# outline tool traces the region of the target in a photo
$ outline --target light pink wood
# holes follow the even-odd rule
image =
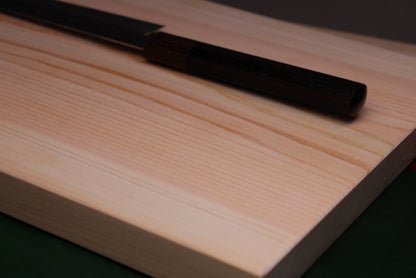
[[[416,155],[416,59],[407,51],[401,53],[342,35],[282,22],[204,1],[137,1],[71,1],[72,2],[166,25],[165,31],[225,47],[367,83],[369,90],[367,103],[359,117],[351,121],[341,120],[252,95],[248,93],[147,63],[140,55],[6,16],[0,14],[0,171],[0,210],[156,277],[295,277],[300,275]]]

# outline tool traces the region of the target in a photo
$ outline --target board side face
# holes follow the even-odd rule
[[[237,277],[256,277],[248,273],[202,254],[137,227],[68,199],[63,198],[51,192],[8,175],[0,173],[1,188],[0,193],[0,211],[17,218],[27,223],[77,244],[123,264],[139,270],[154,277],[202,277],[206,276]]]
[[[90,5],[151,21],[148,17],[163,19],[168,31],[253,54],[260,49],[263,56],[363,81],[369,85],[369,98],[362,114],[353,121],[345,121],[253,96],[241,91],[148,64],[137,54],[2,16],[1,69],[2,86],[1,95],[1,170],[6,174],[134,227],[200,255],[207,260],[206,266],[211,266],[211,260],[223,266],[208,269],[228,269],[237,277],[263,277],[272,269],[362,181],[415,129],[415,58],[355,42],[335,36],[204,2],[191,5],[185,1],[127,1],[121,4],[110,1],[84,1],[85,5]],[[177,249],[165,245],[173,253]]]

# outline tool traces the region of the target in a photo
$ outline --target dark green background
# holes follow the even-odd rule
[[[416,277],[416,201],[416,172],[407,168],[350,227],[307,272],[303,277],[307,278],[320,277],[379,277]],[[89,277],[94,278],[115,277],[126,278],[133,277],[140,278],[149,277],[85,249],[0,213],[0,277]]]

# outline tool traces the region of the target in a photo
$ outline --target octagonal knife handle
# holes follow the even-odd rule
[[[215,46],[165,33],[161,32],[155,32],[148,35],[144,49],[145,58],[152,62],[182,70],[186,72],[231,84],[268,97],[287,100],[290,102],[307,106],[323,111],[337,114],[343,116],[352,117],[356,116],[364,104],[366,97],[366,85],[353,81],[262,58]]]

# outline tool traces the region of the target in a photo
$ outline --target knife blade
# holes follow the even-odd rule
[[[131,47],[143,49],[144,56],[148,61],[199,76],[236,86],[267,97],[279,100],[284,100],[320,111],[331,113],[346,117],[355,117],[363,107],[366,99],[367,89],[365,84],[275,61],[231,50],[166,33],[160,30],[164,26],[77,5],[53,0],[1,0],[0,7],[2,12],[30,20],[66,29]]]

